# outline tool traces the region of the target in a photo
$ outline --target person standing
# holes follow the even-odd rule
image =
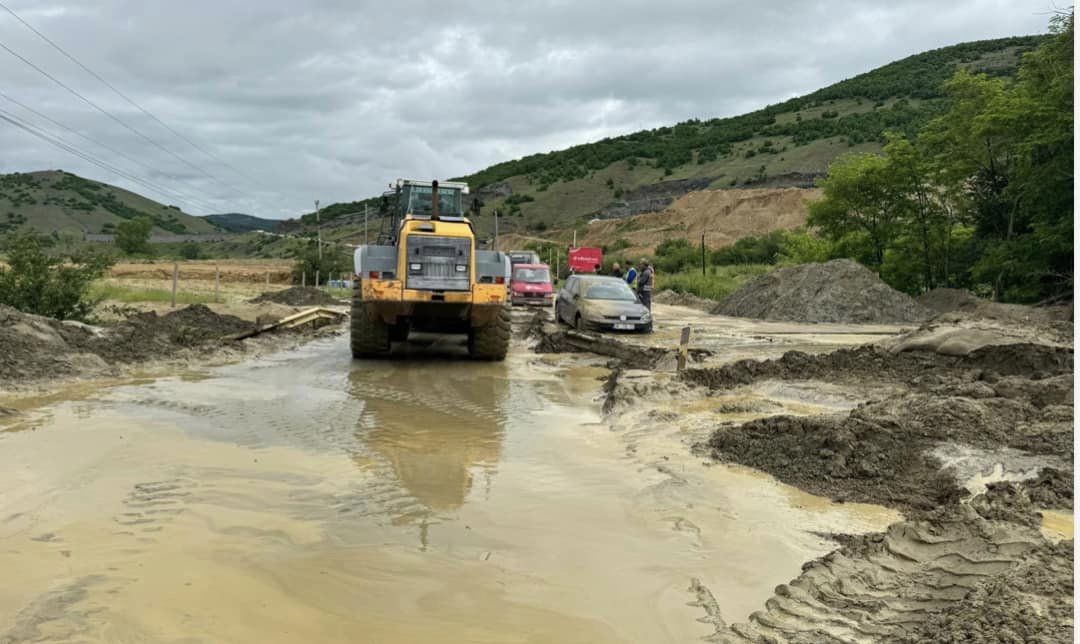
[[[624,278],[624,274],[620,265],[617,261],[612,266],[611,275],[618,278],[622,279]]]
[[[651,311],[651,296],[653,288],[654,272],[649,262],[643,259],[641,262],[642,269],[637,278],[637,290],[640,301],[645,307]]]

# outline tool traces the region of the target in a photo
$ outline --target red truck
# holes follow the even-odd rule
[[[520,263],[513,266],[510,285],[512,305],[526,305],[551,306],[553,302],[553,291],[551,273],[548,265],[540,263]]]

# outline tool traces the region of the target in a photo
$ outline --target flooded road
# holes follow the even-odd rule
[[[621,431],[602,420],[598,395],[605,370],[582,357],[534,355],[518,345],[504,364],[444,360],[429,346],[403,361],[352,362],[343,336],[258,360],[164,379],[77,388],[0,422],[0,566],[8,583],[0,584],[0,642],[46,641],[325,642],[685,642],[709,635],[718,619],[742,620],[810,560],[836,547],[818,533],[879,531],[898,516],[880,507],[829,503],[741,467],[703,466],[670,424],[662,431]]]

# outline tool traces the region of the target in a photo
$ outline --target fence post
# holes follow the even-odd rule
[[[688,345],[691,333],[691,326],[682,327],[678,352],[677,365],[677,371],[682,371],[686,365],[688,350]]]
[[[317,269],[315,275],[315,288],[318,288],[320,283],[320,270]]]
[[[214,302],[219,304],[220,300],[220,271],[219,266],[215,266],[215,281]]]
[[[178,263],[174,262],[173,278],[172,283],[172,287],[171,308],[175,308],[176,306],[177,287],[178,277]]]
[[[302,287],[306,287],[306,271],[302,271],[302,281],[301,285]]]
[[[270,272],[269,268],[266,272],[265,280],[266,282],[266,286],[269,287],[270,283]]]

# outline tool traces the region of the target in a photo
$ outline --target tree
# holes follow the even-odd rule
[[[7,268],[0,267],[0,303],[30,313],[61,319],[86,319],[96,303],[88,295],[93,281],[101,277],[113,262],[103,254],[63,255],[49,256],[40,238],[31,233],[21,233],[10,238],[7,247]]]
[[[890,179],[887,159],[880,155],[857,153],[838,157],[829,168],[827,176],[819,183],[823,191],[822,199],[810,204],[808,223],[818,228],[832,240],[852,239],[852,233],[860,234],[871,247],[871,261],[877,268],[882,265],[886,249],[897,234],[898,214],[895,208],[895,187]]]
[[[305,280],[308,285],[320,285],[340,274],[353,275],[352,255],[342,247],[335,244],[323,244],[322,252],[320,257],[317,243],[309,243],[294,254],[295,262],[293,269],[293,283],[300,283]],[[317,277],[319,284],[315,284]]]
[[[126,220],[116,226],[115,242],[117,247],[127,255],[149,255],[152,251],[149,242],[150,235],[154,224],[149,218],[140,217]]]

